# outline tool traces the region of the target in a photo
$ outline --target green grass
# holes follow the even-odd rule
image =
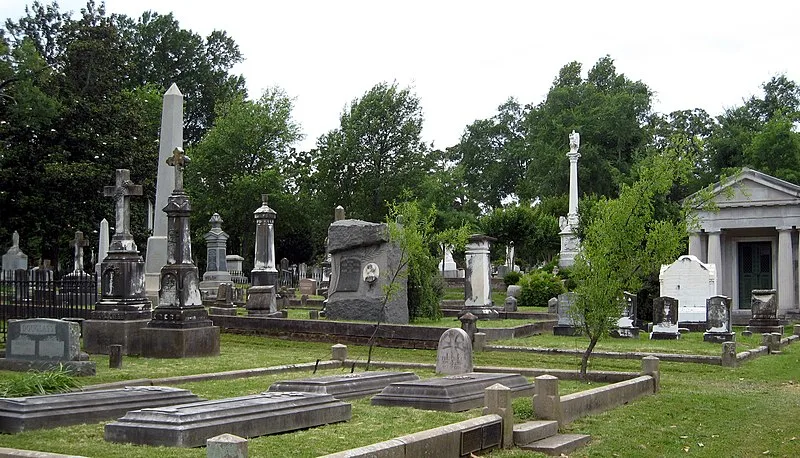
[[[661,364],[661,392],[607,412],[578,420],[563,430],[593,435],[592,444],[570,455],[578,457],[642,456],[647,457],[676,456],[737,457],[764,456],[797,456],[800,447],[800,342],[785,348],[781,355],[762,356],[735,369],[708,365],[665,362]],[[296,432],[250,439],[250,456],[302,457],[334,452],[385,440],[480,415],[480,409],[459,413],[432,412],[400,408],[372,407],[366,399],[353,402],[353,418],[347,422]],[[98,376],[80,380],[91,383],[147,377],[160,377],[308,362],[330,358],[330,344],[297,342],[265,337],[223,334],[221,357],[166,360],[126,357],[122,370],[109,370],[107,357],[93,356],[98,365]],[[0,446],[99,457],[205,457],[205,449],[176,449],[110,444],[103,441],[103,422],[0,436]],[[291,373],[233,380],[202,382],[181,385],[203,397],[216,399],[262,392],[277,379],[308,377],[311,373]],[[475,364],[517,367],[549,367],[577,369],[579,357],[491,352],[475,353]],[[372,360],[435,363],[435,351],[375,348]],[[639,371],[640,361],[595,358],[591,361],[590,370]],[[530,399],[517,399],[513,402],[516,420],[521,421],[532,418]],[[575,381],[561,381],[559,387],[562,394],[595,387]],[[351,359],[366,359],[367,347],[348,345]],[[537,456],[513,450],[492,452],[491,457]],[[342,369],[320,371],[317,375],[341,374]],[[0,381],[19,374],[2,371]],[[432,371],[419,371],[421,377],[433,376]],[[701,344],[682,339],[688,345]]]
[[[416,326],[443,327],[441,328],[461,327],[460,321],[454,317],[443,317],[437,320],[421,318],[409,323],[409,325]],[[504,320],[478,321],[478,328],[507,328],[525,325],[538,320],[522,319],[506,319]],[[309,319],[309,315],[308,310],[290,308],[288,311],[288,319]],[[370,324],[375,324],[371,321],[339,320],[345,322],[350,322]]]

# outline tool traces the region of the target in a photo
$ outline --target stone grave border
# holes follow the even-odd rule
[[[656,357],[663,361],[715,365],[719,365],[727,367],[734,367],[743,362],[763,355],[780,352],[780,349],[800,339],[800,323],[793,327],[794,334],[785,338],[778,334],[762,334],[762,345],[756,348],[737,353],[735,351],[735,342],[725,342],[722,347],[721,356],[682,354],[635,352],[592,351],[592,356],[598,358],[621,359],[642,359],[646,357]],[[524,347],[493,345],[485,345],[480,347],[476,347],[476,351],[487,351],[510,352],[579,356],[583,354],[584,350],[536,347]],[[725,350],[727,344],[733,344],[732,358],[731,353]]]
[[[243,316],[209,315],[214,324],[229,333],[238,333],[259,334],[308,341],[360,344],[366,344],[375,332],[375,323],[316,320],[304,320]],[[441,335],[449,328],[405,325],[382,324],[376,336],[378,346],[401,348],[428,349],[436,349]],[[509,328],[480,328],[479,331],[486,334],[488,340],[500,340],[531,336],[540,333],[551,331],[556,321],[547,320]]]

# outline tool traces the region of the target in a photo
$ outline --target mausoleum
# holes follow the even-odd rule
[[[778,297],[778,315],[782,317],[800,317],[798,305],[798,288],[800,276],[796,267],[798,260],[798,229],[800,225],[800,187],[782,180],[745,167],[741,173],[712,186],[713,200],[717,210],[696,210],[697,220],[690,225],[689,254],[696,256],[699,260],[716,266],[718,294],[732,298],[732,312],[736,322],[740,323],[750,317],[751,291],[755,289],[776,289]]]

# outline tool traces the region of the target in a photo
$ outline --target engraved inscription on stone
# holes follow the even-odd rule
[[[64,356],[65,345],[63,341],[55,340],[54,335],[51,341],[50,339],[39,341],[39,355],[45,357],[54,358],[58,358]]]
[[[165,304],[179,304],[178,298],[176,278],[174,275],[168,274],[163,277],[162,282],[161,301]]]
[[[358,291],[359,285],[361,278],[361,260],[354,258],[345,258],[340,263],[339,278],[336,292],[354,292]]]
[[[32,356],[36,354],[36,341],[32,340],[26,335],[21,335],[18,339],[14,339],[12,344],[14,355],[28,356]]]
[[[473,367],[472,358],[472,345],[469,336],[464,330],[457,328],[452,328],[445,331],[440,338],[438,346],[437,357],[436,372],[448,375],[457,375],[472,372]]]
[[[209,271],[216,271],[218,270],[217,265],[217,251],[213,249],[212,249],[208,251],[207,262],[208,266],[207,264],[206,270]]]
[[[54,324],[50,323],[35,322],[33,323],[20,323],[20,334],[37,335],[53,335],[57,332]]]

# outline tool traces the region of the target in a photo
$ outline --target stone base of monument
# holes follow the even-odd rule
[[[92,361],[35,361],[14,359],[0,358],[0,370],[5,370],[18,372],[41,371],[45,371],[58,370],[60,367],[76,376],[92,376],[96,375],[96,363]]]
[[[358,372],[344,375],[337,375],[276,382],[269,387],[269,392],[289,392],[293,391],[318,393],[331,395],[338,399],[347,400],[372,395],[378,393],[391,383],[420,380],[416,374],[409,372]]]
[[[500,318],[500,312],[492,307],[490,306],[466,306],[459,311],[458,316],[459,318],[467,313],[471,313],[480,320],[494,320]]]
[[[705,332],[703,335],[703,339],[705,342],[716,343],[720,344],[726,342],[735,342],[735,332]]]
[[[553,328],[553,335],[558,336],[577,336],[582,334],[582,330],[579,326],[563,325],[555,325]]]
[[[448,376],[415,381],[392,383],[371,399],[372,405],[407,407],[429,410],[456,412],[464,411],[484,405],[484,389],[498,382],[511,389],[512,397],[533,396],[534,386],[526,378],[519,374],[487,373],[471,372],[466,374]]]
[[[12,434],[35,429],[48,428],[96,422],[118,418],[131,410],[195,402],[200,399],[188,390],[169,387],[147,386],[149,387],[130,387],[115,389],[79,392],[18,398],[0,398],[0,432]]]
[[[196,328],[178,329],[147,327],[142,328],[142,356],[157,358],[176,358],[189,357],[218,356],[220,352],[220,328],[216,325]]]
[[[142,328],[146,327],[150,320],[149,319],[137,320],[90,320],[84,320],[82,329],[84,346],[85,351],[91,354],[108,354],[108,346],[116,344],[122,345],[122,355],[138,355],[142,354]]]
[[[750,319],[748,325],[745,329],[753,333],[773,333],[775,332],[783,334],[783,326],[780,325],[780,321],[777,319]]]
[[[614,338],[639,338],[639,328],[635,327],[620,327],[610,331],[610,336]]]
[[[211,306],[207,308],[210,315],[215,315],[236,316],[237,314],[236,308],[230,307],[223,307]]]
[[[654,331],[650,333],[650,340],[676,340],[680,338],[680,332],[664,332]]]
[[[255,437],[309,428],[331,423],[346,421],[351,418],[351,405],[340,401],[329,395],[293,392],[289,393],[269,393],[179,405],[166,408],[155,408],[130,411],[122,418],[105,426],[105,441],[156,446],[187,447],[197,447],[205,445],[207,439],[225,433],[246,437]]]

